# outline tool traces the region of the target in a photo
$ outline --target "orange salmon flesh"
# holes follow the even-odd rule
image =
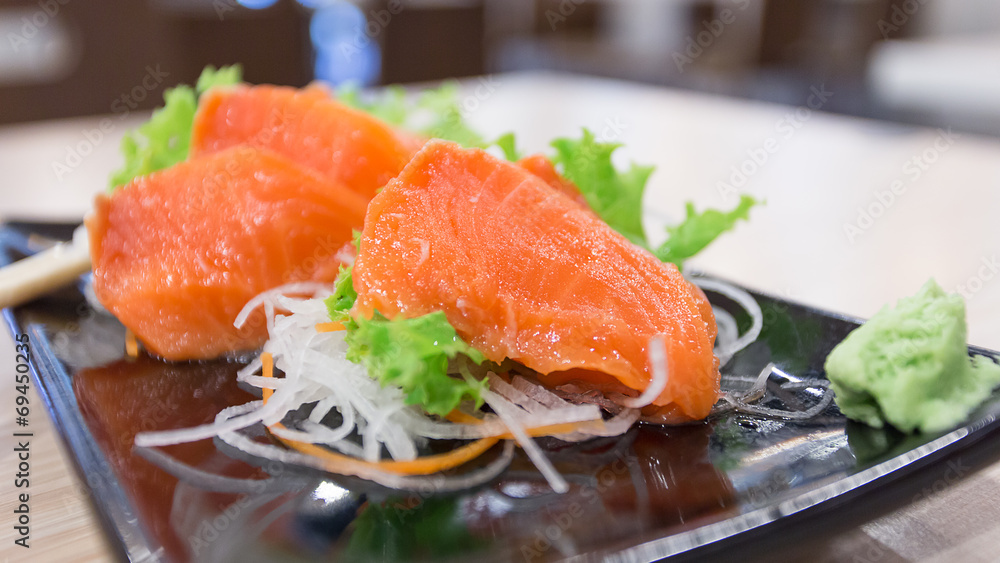
[[[362,225],[367,200],[344,187],[275,153],[248,147],[237,147],[188,161],[135,180],[112,194],[97,196],[94,213],[86,220],[93,264],[94,288],[98,300],[142,341],[149,351],[168,360],[209,359],[230,351],[257,349],[267,337],[262,315],[258,311],[241,331],[233,327],[234,318],[249,300],[265,290],[294,281],[313,280],[331,282],[337,277],[342,249],[351,250],[352,230]]]
[[[191,155],[195,156],[245,144],[274,151],[345,186],[366,198],[370,198],[391,179],[397,175],[423,143],[422,139],[394,129],[376,118],[334,100],[327,89],[313,85],[304,89],[267,85],[240,85],[230,88],[213,88],[201,96],[194,124],[191,143]]]
[[[550,386],[579,380],[604,389],[616,389],[635,395],[651,382],[647,346],[654,335],[665,335],[670,377],[667,386],[644,413],[670,423],[705,418],[719,397],[719,369],[712,349],[717,329],[705,296],[686,281],[674,265],[664,263],[629,242],[573,199],[522,167],[496,158],[485,152],[442,141],[430,141],[369,205],[353,278],[359,296],[353,314],[370,317],[376,310],[389,318],[418,316],[441,309],[462,338],[496,363],[508,357],[542,374],[539,379]]]

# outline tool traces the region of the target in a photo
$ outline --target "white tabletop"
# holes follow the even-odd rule
[[[968,295],[969,340],[975,344],[1000,349],[1000,268],[996,218],[1000,213],[1000,140],[908,127],[825,114],[807,106],[820,107],[828,93],[817,83],[815,96],[794,108],[570,75],[516,74],[469,81],[464,103],[470,120],[489,136],[515,130],[522,149],[542,151],[555,136],[576,135],[584,125],[603,138],[624,143],[618,158],[658,166],[647,192],[647,228],[653,241],[662,240],[662,224],[681,218],[687,199],[699,206],[733,207],[737,198],[725,184],[767,200],[767,205],[753,210],[752,218],[691,262],[691,266],[751,287],[837,312],[866,317],[886,303],[914,292],[931,276],[949,291],[961,287]],[[80,220],[95,194],[105,188],[108,172],[117,166],[118,137],[142,115],[122,121],[112,116],[112,128],[98,142],[90,143],[101,117],[0,128],[0,218]],[[987,560],[1000,551],[1000,506],[983,499],[1000,498],[1000,464],[961,481],[946,483],[940,492],[915,498],[912,505],[824,543],[824,561],[854,561],[880,553],[878,560]],[[40,557],[48,548],[102,557],[106,549],[47,422],[36,408],[37,455],[47,463],[46,493],[61,501],[41,502],[34,523],[40,548],[29,555]],[[53,163],[67,164],[70,150],[93,144],[93,150],[67,173]],[[9,526],[4,525],[0,555],[19,562],[25,554],[9,548]],[[3,478],[0,514],[11,514],[12,485]],[[10,408],[0,409],[4,436],[14,427]],[[733,171],[742,167],[748,172],[744,186],[734,185]],[[13,366],[11,352],[5,349],[0,365]],[[5,452],[0,467],[11,467],[11,457]]]

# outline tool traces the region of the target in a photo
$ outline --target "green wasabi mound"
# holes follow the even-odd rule
[[[969,358],[966,345],[965,303],[958,294],[946,294],[934,280],[929,280],[915,296],[901,299],[894,308],[887,306],[853,332],[828,355],[825,367],[838,406],[847,417],[880,429],[885,422],[905,432],[935,432],[949,429],[966,420],[972,410],[982,403],[1000,382],[1000,366],[985,357]]]

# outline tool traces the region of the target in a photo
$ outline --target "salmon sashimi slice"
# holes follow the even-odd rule
[[[442,310],[461,337],[495,363],[508,357],[540,373],[540,381],[551,386],[573,381],[636,394],[652,381],[646,351],[652,337],[664,334],[670,374],[667,386],[650,407],[666,422],[705,418],[719,396],[719,364],[713,353],[715,325],[703,294],[694,290],[673,264],[666,264],[628,241],[586,209],[523,168],[476,149],[465,149],[444,141],[430,141],[369,205],[353,278],[358,295],[353,314],[368,317],[377,311],[389,318],[417,316]]]
[[[585,198],[576,185],[558,172],[550,159],[542,154],[536,154],[520,159],[517,164],[543,180],[553,188],[561,192],[585,208],[590,209],[589,205]]]
[[[168,360],[209,359],[230,351],[257,349],[267,337],[262,314],[258,313],[239,331],[232,324],[248,300],[270,288],[298,280],[334,281],[345,252],[351,257],[352,230],[362,226],[367,200],[342,186],[277,154],[249,147],[238,147],[195,159],[135,180],[111,195],[98,195],[93,214],[86,219],[93,265],[93,285],[98,300],[143,342],[149,351]]]
[[[191,143],[191,155],[196,156],[243,144],[269,149],[316,171],[368,198],[399,173],[423,143],[422,139],[397,130],[368,114],[349,107],[333,99],[327,89],[317,86],[301,89],[268,85],[241,85],[231,88],[215,88],[202,95],[193,128]]]

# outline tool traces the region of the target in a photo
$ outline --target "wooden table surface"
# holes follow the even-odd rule
[[[966,294],[970,343],[1000,350],[1000,239],[996,222],[1000,214],[1000,140],[823,114],[822,105],[837,94],[818,84],[800,107],[778,106],[570,75],[516,74],[469,80],[462,103],[470,120],[489,135],[514,130],[523,149],[542,151],[555,136],[576,135],[584,125],[604,139],[624,143],[618,158],[657,165],[647,193],[647,229],[653,242],[663,239],[662,224],[682,218],[687,199],[699,207],[732,207],[743,191],[768,200],[766,206],[753,210],[752,218],[691,262],[693,267],[793,300],[856,316],[869,317],[884,304],[913,293],[932,276],[946,289]],[[1000,561],[1000,448],[989,445],[997,453],[977,472],[959,465],[960,478],[942,477],[901,509],[870,520],[860,526],[804,546],[816,561]],[[117,165],[118,137],[144,116],[114,117],[110,129],[93,143],[101,117],[0,128],[0,219],[80,220],[93,194],[105,188],[107,173]],[[0,433],[4,440],[0,461],[0,557],[5,561],[102,561],[111,557],[82,489],[38,400],[32,396],[31,549],[14,546],[12,513],[15,507],[12,398],[0,412]],[[4,337],[0,357],[3,372],[13,374],[13,348]],[[72,161],[72,150],[89,154]]]

